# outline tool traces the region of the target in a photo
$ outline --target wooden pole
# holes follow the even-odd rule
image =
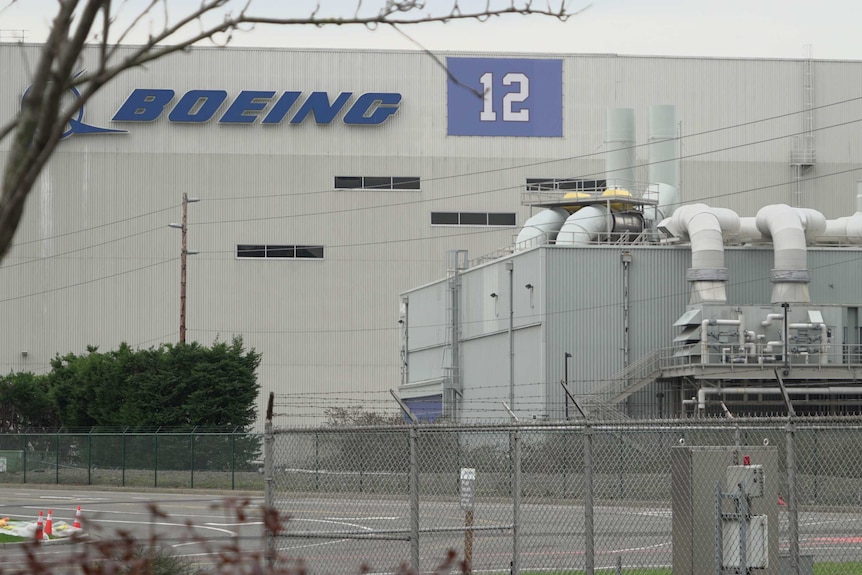
[[[473,536],[473,531],[474,515],[472,510],[470,511],[466,511],[465,518],[465,534],[464,551],[465,565],[464,574],[469,575],[472,573]]]

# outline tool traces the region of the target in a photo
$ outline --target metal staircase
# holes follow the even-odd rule
[[[660,362],[663,350],[659,349],[643,356],[595,388],[592,393],[579,399],[583,404],[590,416],[600,419],[619,419],[628,417],[618,408],[618,404],[637,391],[654,381],[661,373],[661,366]]]

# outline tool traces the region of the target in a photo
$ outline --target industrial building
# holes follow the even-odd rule
[[[647,180],[637,180],[631,151],[636,147],[633,109],[613,109],[608,114],[605,179],[574,189],[543,185],[528,186],[521,201],[539,211],[525,222],[513,244],[482,261],[470,263],[464,251],[451,251],[447,278],[402,294],[403,378],[400,390],[407,405],[423,419],[477,420],[528,417],[547,421],[582,417],[667,417],[772,413],[784,410],[813,415],[859,412],[862,407],[862,343],[858,314],[862,296],[862,182],[857,183],[855,212],[829,220],[819,210],[780,203],[762,206],[752,216],[741,216],[731,209],[681,201],[675,106],[656,106],[649,108]],[[804,169],[813,169],[814,149],[796,150],[810,160]]]
[[[563,417],[567,408],[559,381],[566,376],[577,393],[587,393],[679,338],[694,351],[704,320],[739,321],[706,327],[724,346],[714,351],[728,369],[764,358],[764,369],[787,358],[773,326],[807,323],[807,361],[838,365],[845,346],[859,342],[854,313],[860,275],[851,232],[806,252],[808,275],[796,268],[787,282],[797,286],[807,276],[810,303],[787,297],[789,319],[757,331],[780,308],[770,295],[771,239],[756,226],[742,228],[723,251],[725,266],[707,262],[700,273],[702,301],[689,300],[690,229],[677,223],[660,231],[660,210],[702,203],[747,218],[774,204],[816,210],[826,223],[854,214],[859,176],[862,62],[576,55],[441,53],[218,48],[195,48],[123,74],[80,109],[32,192],[14,246],[0,266],[0,370],[45,372],[57,354],[114,349],[121,341],[143,348],[179,341],[181,255],[187,256],[185,336],[203,344],[237,335],[260,353],[261,411],[269,390],[296,399],[278,423],[312,423],[327,406],[349,399],[373,409],[395,389],[415,407],[426,401],[431,413],[469,418],[506,416],[499,403],[515,391],[514,411],[524,416]],[[0,119],[14,117],[40,45],[0,43]],[[613,226],[581,233],[527,222],[543,213],[603,213]],[[658,391],[639,388],[639,394],[667,393],[663,410],[680,410],[695,376],[687,371]],[[187,249],[182,255],[180,223],[183,194],[200,201],[187,204]],[[663,146],[673,154],[654,166],[654,149]],[[658,132],[650,132],[650,115],[665,117]],[[457,305],[451,305],[452,277],[459,281]],[[0,166],[5,163],[9,140],[0,143]],[[823,325],[830,343],[816,350]],[[95,52],[83,55],[81,70],[93,63]],[[524,227],[540,232],[518,241]],[[704,307],[700,314],[686,315],[692,304]],[[674,200],[659,183],[675,187]]]

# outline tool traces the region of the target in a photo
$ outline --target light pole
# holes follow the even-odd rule
[[[783,319],[783,342],[784,344],[783,349],[784,363],[783,374],[788,375],[790,370],[789,355],[788,356],[789,347],[788,336],[789,338],[788,319],[788,313],[790,309],[789,303],[786,302],[781,304],[783,311],[784,318]]]
[[[565,386],[568,391],[568,362],[572,355],[570,352],[564,352],[564,374]],[[569,403],[568,392],[565,395],[565,419],[568,420],[569,418]]]
[[[196,254],[199,252],[187,250],[187,232],[188,228],[187,224],[188,206],[189,203],[199,202],[200,198],[191,198],[184,192],[182,196],[182,224],[170,223],[169,227],[175,228],[181,230],[181,259],[180,296],[180,312],[179,343],[186,343],[186,295],[187,273],[187,256]]]

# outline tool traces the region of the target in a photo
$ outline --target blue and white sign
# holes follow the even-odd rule
[[[563,136],[562,117],[562,59],[468,58],[451,57],[446,59],[449,74],[447,106],[448,110],[447,134],[455,136],[496,136],[559,137]]]
[[[280,94],[270,90],[244,90],[231,99],[226,90],[196,89],[187,91],[177,100],[175,90],[167,89],[138,88],[133,91],[112,118],[112,122],[151,122],[157,120],[166,112],[169,123],[182,123],[203,124],[217,117],[218,124],[252,124],[256,122],[265,125],[279,124],[286,120],[291,124],[300,124],[311,116],[317,124],[331,124],[342,110],[346,110],[342,118],[344,125],[380,125],[398,111],[402,97],[400,93],[369,92],[360,94],[348,105],[353,96],[353,92],[341,92],[332,100],[327,92],[312,91],[305,99],[300,91],[286,91]],[[298,102],[302,102],[294,113],[288,114]],[[227,107],[223,114],[217,115],[226,102]]]

